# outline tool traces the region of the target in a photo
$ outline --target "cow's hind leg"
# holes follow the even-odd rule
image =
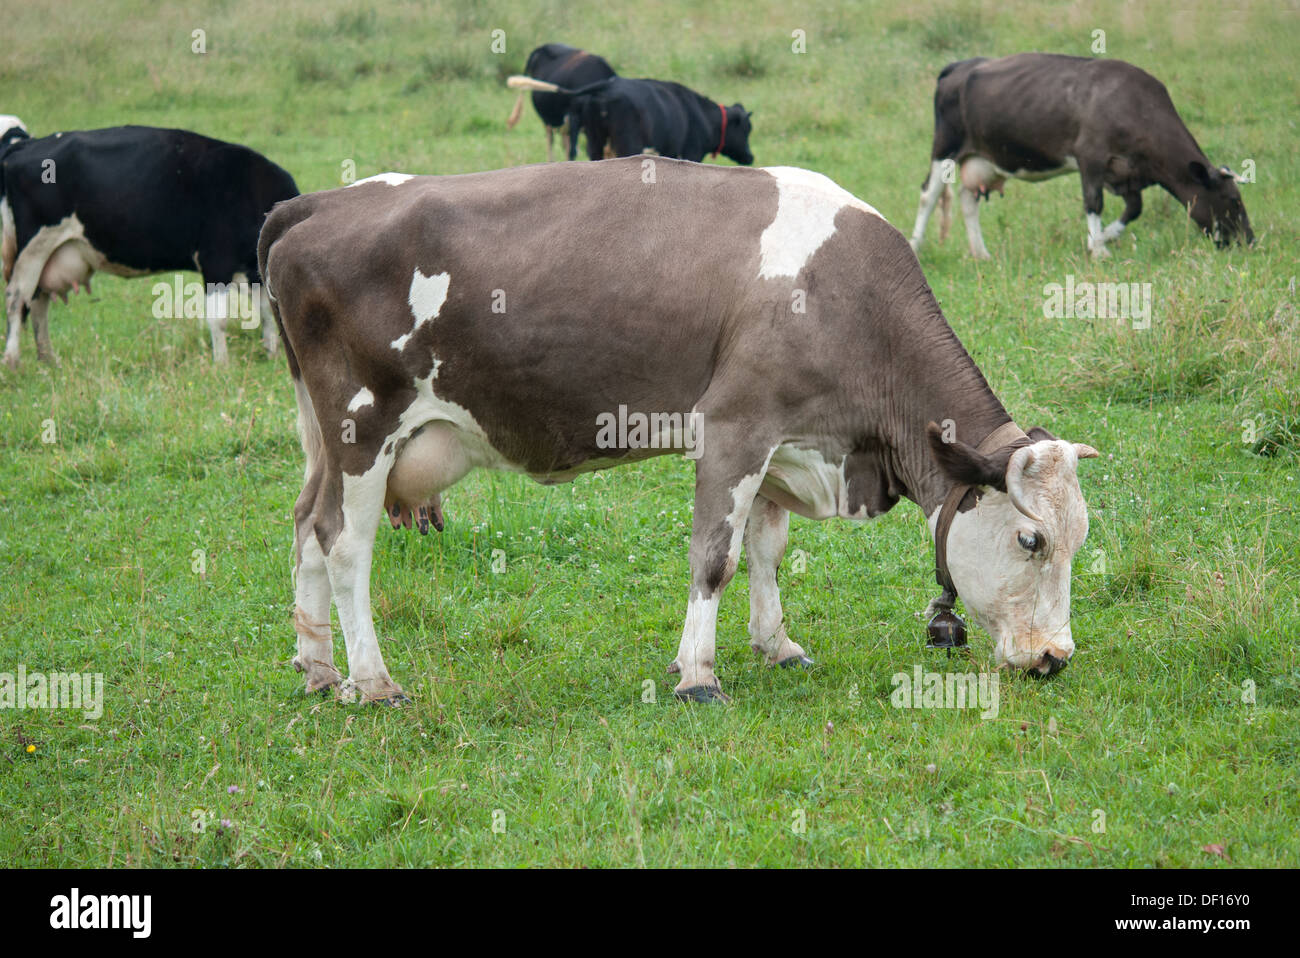
[[[305,690],[308,694],[337,687],[343,679],[333,662],[333,638],[330,618],[331,606],[331,593],[324,552],[318,537],[315,520],[324,504],[318,502],[323,483],[323,470],[319,470],[308,480],[295,509],[295,600],[294,623],[297,639],[297,655],[293,661],[294,668],[305,674]]]
[[[776,572],[787,547],[789,518],[788,510],[761,495],[755,498],[745,528],[744,543],[750,590],[750,608],[749,631],[751,648],[770,664],[812,666],[812,661],[801,647],[789,639],[785,629]]]
[[[48,293],[38,292],[30,306],[29,318],[32,326],[38,360],[57,365],[58,360],[52,348],[49,335],[48,320],[49,309],[51,304],[51,297]]]
[[[700,701],[726,700],[714,671],[717,615],[720,597],[736,571],[746,523],[772,451],[768,449],[757,450],[752,444],[732,444],[715,429],[709,436],[707,450],[697,462],[694,511],[690,553],[691,584],[687,612],[677,656],[668,670],[681,676],[674,693],[683,700]]]
[[[991,258],[983,240],[979,219],[979,193],[969,188],[964,183],[960,188],[960,204],[966,228],[969,248],[971,256],[976,259],[986,260]]]
[[[387,479],[391,461],[383,457],[362,475],[341,474],[341,529],[325,557],[326,569],[345,640],[350,675],[340,688],[344,700],[381,701],[396,705],[407,698],[389,675],[378,645],[370,602],[370,580],[375,536],[384,502]]]
[[[205,317],[210,330],[214,363],[223,364],[228,361],[226,330],[229,313],[229,297],[223,292],[212,287],[216,284],[204,277],[208,288],[205,294]],[[229,279],[218,284],[224,286],[228,284]]]
[[[945,189],[943,175],[945,160],[935,158],[932,163],[928,179],[923,186],[916,220],[910,244],[914,252],[920,249],[929,220]]]
[[[7,327],[6,346],[4,358],[7,365],[11,368],[16,368],[19,360],[20,336],[22,322],[28,310],[16,294],[16,288],[12,286],[7,291],[6,303]]]

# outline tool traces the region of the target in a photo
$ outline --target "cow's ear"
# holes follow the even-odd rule
[[[1058,438],[1042,427],[1036,426],[1029,429],[1027,433],[1028,437],[1036,442],[1039,441],[1054,441]]]
[[[962,483],[973,485],[990,486],[1001,491],[1006,489],[1006,471],[1009,452],[1004,451],[991,457],[983,455],[974,448],[958,440],[945,443],[942,429],[934,421],[927,424],[927,435],[932,451],[941,470],[950,478]]]
[[[1221,178],[1216,170],[1197,160],[1189,162],[1189,172],[1194,180],[1208,189],[1212,189],[1217,186]]]

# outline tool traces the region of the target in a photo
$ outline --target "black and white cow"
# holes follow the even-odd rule
[[[570,117],[580,117],[590,159],[597,160],[609,155],[623,157],[647,153],[699,162],[708,154],[721,154],[744,166],[754,162],[749,143],[753,116],[739,103],[726,107],[675,82],[615,77],[578,89],[561,88],[555,84],[518,76],[507,79],[508,85],[516,89],[568,93],[572,98]],[[576,157],[576,137],[571,129],[568,158]]]
[[[275,203],[299,195],[292,176],[251,149],[186,131],[133,126],[60,133],[32,140],[14,117],[0,119],[13,125],[0,142],[0,217],[3,227],[3,268],[7,325],[6,363],[17,364],[21,322],[30,315],[39,359],[54,360],[47,331],[50,299],[87,286],[94,271],[131,276],[197,269],[207,283],[204,310],[211,332],[215,361],[227,359],[225,331],[233,294],[244,297],[244,284],[257,291],[256,241],[265,216]],[[279,336],[263,297],[255,294],[240,301],[262,304],[263,341],[269,353],[275,353]]]
[[[531,52],[525,66],[527,76],[566,88],[580,88],[616,75],[611,66],[600,56],[561,43],[550,43],[538,47]],[[556,129],[561,131],[563,153],[571,158],[570,139],[575,134],[581,122],[576,116],[570,117],[572,97],[565,93],[533,91],[532,102],[546,129],[548,162],[553,159],[553,140]],[[507,128],[513,128],[521,117],[526,91],[521,91],[507,123]]]
[[[1077,461],[1095,450],[1017,428],[945,320],[906,241],[876,211],[819,174],[793,168],[735,169],[651,157],[439,177],[389,176],[279,204],[261,232],[259,260],[286,345],[307,461],[305,484],[295,508],[296,664],[311,691],[338,686],[345,697],[400,701],[377,644],[369,597],[373,546],[379,519],[421,509],[475,467],[515,471],[549,484],[587,471],[681,450],[695,460],[696,480],[688,600],[679,650],[670,667],[684,699],[721,697],[714,667],[717,607],[744,545],[748,556],[751,646],[769,663],[803,663],[807,653],[788,635],[776,582],[791,511],[812,518],[869,519],[910,498],[936,523],[953,487],[969,484],[945,538],[950,575],[968,610],[994,637],[997,661],[1050,674],[1075,651],[1069,618],[1071,559],[1087,534],[1087,512],[1076,477]],[[337,605],[350,674],[345,683],[334,663],[330,600]],[[633,427],[611,435],[612,416]]]
[[[1142,211],[1142,189],[1159,184],[1186,206],[1193,221],[1221,247],[1240,239],[1253,244],[1254,238],[1233,172],[1210,163],[1179,116],[1164,85],[1143,70],[1122,61],[1026,52],[998,59],[977,58],[950,64],[939,74],[934,99],[935,125],[931,168],[924,187],[910,245],[919,250],[933,208],[943,198],[942,236],[947,233],[948,195],[945,179],[960,179],[959,196],[972,257],[989,259],[979,226],[979,200],[1002,188],[1007,178],[1037,181],[1076,171],[1081,176],[1088,247],[1096,258],[1108,255],[1107,247]],[[1103,190],[1110,190],[1126,201],[1121,217],[1102,228]]]

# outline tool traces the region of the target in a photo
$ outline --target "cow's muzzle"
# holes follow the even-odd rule
[[[1058,673],[1068,665],[1070,656],[1066,653],[1049,646],[1035,664],[1028,669],[1031,675],[1042,677],[1050,677]]]

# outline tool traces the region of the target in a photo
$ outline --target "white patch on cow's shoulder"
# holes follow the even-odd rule
[[[443,272],[427,277],[416,267],[408,294],[408,301],[415,320],[412,330],[393,341],[390,346],[399,351],[403,350],[413,335],[428,321],[437,317],[447,297],[450,278],[449,273]]]
[[[347,408],[348,412],[353,412],[367,405],[373,405],[375,396],[367,387],[362,387],[351,400]]]
[[[793,512],[806,518],[821,520],[838,517],[846,519],[865,520],[870,518],[865,503],[855,512],[850,512],[848,505],[848,479],[845,473],[847,456],[828,459],[820,450],[783,443],[772,456],[761,493]]]
[[[398,186],[413,178],[413,174],[409,174],[394,172],[384,172],[348,184],[348,188],[359,186],[372,183],[381,183],[392,186]]]
[[[759,277],[765,279],[796,276],[800,270],[835,232],[835,218],[842,208],[851,207],[884,219],[878,211],[819,173],[792,167],[763,168],[777,181],[778,205],[776,216],[764,231],[760,239],[761,259]]]

